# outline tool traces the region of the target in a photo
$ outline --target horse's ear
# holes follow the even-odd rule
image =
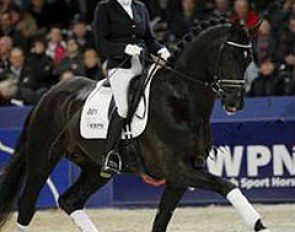
[[[256,36],[260,27],[263,22],[263,19],[260,19],[254,26],[249,29],[249,33],[251,37],[252,38]]]

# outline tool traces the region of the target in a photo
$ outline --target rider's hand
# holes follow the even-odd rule
[[[166,47],[165,47],[161,49],[157,52],[160,57],[161,58],[166,61],[171,57],[171,54]]]
[[[130,56],[140,56],[140,55],[143,50],[144,49],[136,45],[129,44],[129,46],[128,44],[125,48],[125,52],[124,50],[125,54],[126,54]]]

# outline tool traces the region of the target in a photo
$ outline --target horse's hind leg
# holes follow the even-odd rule
[[[17,221],[18,223],[17,228],[17,232],[23,232],[27,230],[27,228],[31,221],[35,213],[35,207],[39,194],[46,182],[50,174],[60,159],[59,157],[56,157],[51,160],[49,159],[47,154],[42,151],[42,144],[35,144],[28,149],[28,153],[32,152],[34,159],[30,159],[27,163],[27,173],[25,185],[22,193],[18,201],[18,216]]]
[[[187,171],[185,176],[182,180],[181,185],[212,191],[218,193],[227,199],[236,209],[244,220],[246,224],[256,232],[261,231],[270,231],[263,225],[262,220],[260,215],[253,207],[246,198],[236,186],[230,182],[223,179],[219,177],[213,175],[201,169],[195,170]]]
[[[170,221],[173,215],[173,213],[179,202],[186,190],[186,188],[177,188],[172,186],[168,184],[165,188],[164,192],[162,196],[158,211],[153,227],[152,232],[165,232]]]
[[[100,177],[99,172],[100,174],[100,169],[97,165],[91,164],[81,166],[82,170],[80,176],[77,180],[64,194],[60,196],[59,201],[59,206],[69,215],[70,215],[74,222],[80,229],[83,232],[98,232],[95,226],[87,215],[84,210],[85,204],[88,198],[99,189],[107,183],[111,179],[107,179]]]

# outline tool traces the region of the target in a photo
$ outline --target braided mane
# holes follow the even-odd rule
[[[172,56],[173,60],[176,60],[181,54],[185,48],[200,37],[206,30],[211,29],[218,26],[230,23],[231,22],[227,19],[223,17],[217,16],[212,16],[210,19],[206,20],[197,20],[195,21],[193,26],[188,34],[184,35],[182,39],[176,43],[172,50]]]

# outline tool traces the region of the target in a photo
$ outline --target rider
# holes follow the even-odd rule
[[[107,140],[102,162],[102,176],[111,176],[107,174],[120,173],[119,163],[120,157],[115,148],[118,141],[121,135],[124,124],[128,111],[128,104],[127,97],[129,84],[133,77],[142,73],[142,66],[139,59],[140,54],[146,51],[161,57],[163,60],[167,60],[171,55],[167,48],[157,42],[152,33],[150,26],[150,20],[148,12],[144,4],[136,0],[106,0],[97,4],[93,27],[96,38],[97,46],[101,54],[107,58],[107,66],[110,83],[117,109],[114,113],[110,122],[107,135]]]

